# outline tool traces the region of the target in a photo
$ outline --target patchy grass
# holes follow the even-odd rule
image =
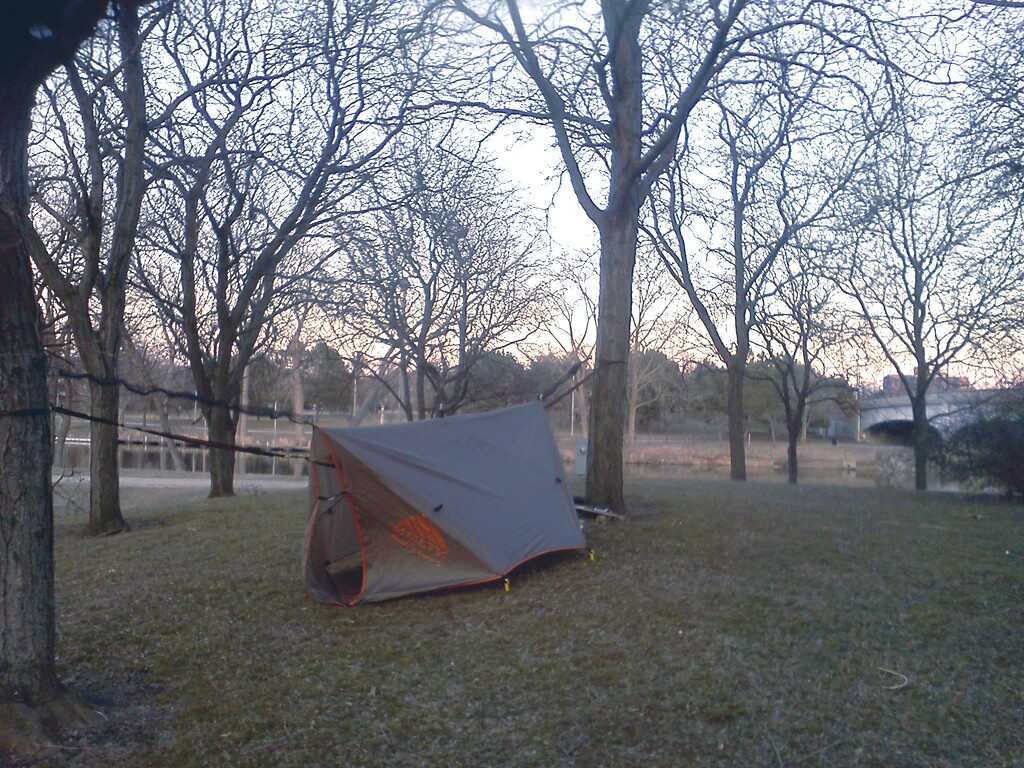
[[[107,726],[72,739],[47,766],[538,766],[1024,766],[1024,512],[1020,506],[934,494],[752,483],[646,480],[630,486],[631,518],[624,523],[587,525],[597,558],[555,557],[515,573],[508,594],[498,585],[348,609],[324,608],[304,597],[299,571],[306,498],[301,492],[182,503],[167,494],[126,507],[134,532],[106,539],[83,539],[68,520],[58,530],[59,651],[62,674],[109,718]]]

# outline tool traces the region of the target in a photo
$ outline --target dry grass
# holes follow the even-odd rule
[[[137,530],[123,537],[85,540],[65,521],[57,535],[61,671],[109,717],[109,726],[73,739],[47,766],[538,766],[1024,766],[1024,510],[1018,506],[932,494],[752,483],[646,481],[629,487],[632,518],[625,523],[587,526],[597,558],[559,557],[515,573],[511,593],[492,586],[351,609],[323,608],[304,597],[298,572],[306,502],[299,492],[187,503],[139,498],[127,511]]]

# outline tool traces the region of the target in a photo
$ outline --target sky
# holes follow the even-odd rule
[[[583,212],[567,180],[559,184],[562,163],[552,135],[542,127],[534,127],[530,136],[517,138],[510,132],[504,132],[491,139],[491,147],[496,161],[513,184],[524,191],[525,200],[539,209],[548,209],[548,231],[555,243],[556,251],[589,250],[596,251],[599,246],[598,230]]]

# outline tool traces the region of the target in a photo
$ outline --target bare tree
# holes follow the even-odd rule
[[[36,267],[48,287],[65,308],[81,363],[88,377],[91,403],[89,530],[95,534],[112,534],[127,529],[120,510],[118,473],[119,367],[128,275],[146,183],[144,170],[147,125],[143,46],[162,11],[150,11],[142,19],[137,1],[117,4],[112,18],[44,90],[46,98],[37,116],[38,126],[32,161],[37,176],[33,192],[37,221],[47,246],[33,254]]]
[[[774,374],[767,378],[774,388],[783,407],[787,433],[787,473],[789,483],[798,483],[798,444],[806,435],[808,408],[816,403],[832,401],[846,407],[852,407],[849,388],[842,385],[847,369],[844,363],[845,355],[858,338],[857,327],[846,310],[835,301],[832,284],[817,273],[821,258],[797,246],[799,259],[783,259],[768,277],[774,285],[770,300],[758,304],[752,311],[753,329],[752,342]]]
[[[409,420],[455,412],[468,397],[474,366],[485,354],[513,347],[543,322],[546,287],[539,278],[540,253],[536,222],[497,177],[495,169],[482,159],[461,157],[453,150],[457,143],[449,137],[437,146],[424,134],[393,149],[388,172],[376,175],[364,218],[340,233],[349,260],[347,290],[356,298],[347,322],[361,341],[354,341],[378,362],[393,361],[378,376]]]
[[[552,310],[546,332],[554,346],[549,343],[532,352],[531,357],[551,356],[554,348],[559,350],[568,370],[578,365],[567,386],[573,390],[570,396],[570,422],[572,431],[578,420],[581,437],[588,437],[590,388],[584,385],[592,376],[591,360],[593,356],[595,344],[594,330],[597,322],[597,304],[595,296],[598,279],[595,254],[578,253],[563,255],[561,274],[556,282],[552,297]]]
[[[636,253],[639,210],[652,183],[675,156],[684,124],[713,76],[733,57],[751,30],[744,30],[739,20],[754,3],[738,0],[719,5],[676,8],[649,0],[610,0],[590,15],[573,2],[537,10],[534,18],[524,16],[516,0],[476,8],[467,0],[454,0],[454,5],[495,43],[485,54],[487,67],[502,74],[512,69],[526,76],[530,91],[489,96],[492,104],[515,104],[505,112],[548,125],[553,130],[574,194],[599,231],[601,243],[598,331],[587,465],[587,496],[595,503],[624,509],[622,457],[627,395],[632,276]],[[518,83],[519,74],[507,78]]]
[[[333,253],[326,232],[348,196],[363,183],[369,165],[403,125],[413,82],[419,76],[415,32],[400,36],[404,6],[396,2],[309,5],[285,0],[231,4],[197,0],[177,5],[164,36],[164,60],[171,64],[160,74],[182,94],[160,106],[166,118],[153,139],[166,159],[158,165],[155,198],[146,229],[147,251],[139,272],[141,284],[165,320],[190,367],[213,446],[210,454],[211,496],[233,495],[234,445],[244,370],[273,332],[272,318],[297,300],[288,283],[323,273]]]
[[[828,2],[794,3],[744,0],[691,4],[645,0],[609,0],[591,8],[573,2],[528,7],[526,14],[516,0],[479,4],[466,0],[451,0],[456,8],[474,23],[488,45],[480,57],[490,76],[484,81],[492,90],[480,99],[490,111],[546,125],[553,131],[569,181],[580,205],[599,230],[601,245],[598,340],[587,474],[587,495],[596,503],[622,508],[622,450],[626,408],[632,283],[640,210],[650,189],[677,156],[686,156],[695,145],[682,138],[692,112],[705,96],[710,84],[725,73],[755,41],[766,35],[794,31],[799,38],[820,30],[822,40],[835,40],[834,49],[811,55],[817,67],[844,47],[853,49],[870,39],[863,14]]]
[[[973,354],[984,355],[986,346],[999,350],[1001,340],[1019,320],[1024,253],[1016,234],[1020,213],[1016,206],[999,204],[986,193],[985,184],[963,170],[975,164],[941,127],[940,118],[922,107],[906,105],[899,128],[878,145],[869,176],[854,189],[844,230],[853,235],[835,272],[838,287],[856,303],[879,352],[898,375],[912,406],[916,488],[926,490],[929,447],[927,397],[930,384],[952,366]]]
[[[639,409],[654,402],[654,397],[642,398],[643,391],[654,392],[646,385],[664,378],[666,367],[673,358],[685,357],[689,334],[688,313],[680,310],[680,299],[686,299],[678,285],[667,275],[656,254],[652,252],[638,260],[634,278],[630,357],[626,439],[627,445],[632,446],[635,441],[637,414]],[[690,305],[683,305],[686,311]]]
[[[802,233],[818,225],[829,215],[836,197],[851,181],[887,112],[887,93],[876,85],[850,79],[848,73],[866,53],[821,26],[797,34],[766,34],[752,44],[730,72],[715,78],[707,109],[696,116],[689,140],[703,147],[676,161],[652,193],[649,232],[669,271],[687,293],[715,353],[727,369],[730,478],[746,479],[744,389],[755,310],[774,289],[767,277],[781,254]],[[866,81],[872,70],[864,65],[857,76]],[[873,76],[881,77],[885,70],[873,69]],[[855,14],[849,23],[860,23]]]
[[[55,668],[55,614],[53,557],[53,505],[50,481],[51,436],[42,330],[34,293],[31,265],[32,253],[44,247],[29,216],[28,144],[36,90],[55,68],[67,60],[94,28],[108,6],[105,0],[54,1],[11,9],[0,32],[0,338],[0,514],[0,749],[43,750],[54,734],[44,732],[80,719],[80,712],[66,702]]]
[[[1011,196],[1019,202],[1024,201],[1024,132],[1020,129],[1024,119],[1024,54],[1020,42],[1024,29],[1024,19],[1021,14],[1002,9],[987,11],[973,26],[976,50],[966,63],[968,87],[964,98],[957,103],[958,110],[964,114],[965,138],[974,145],[980,166],[992,172],[988,175],[994,194]]]
[[[175,365],[174,348],[169,342],[165,329],[157,327],[148,333],[134,321],[129,312],[123,332],[124,337],[122,355],[125,380],[131,383],[136,392],[149,391],[153,393],[147,396],[156,410],[161,432],[173,434],[170,416],[171,392],[178,390],[174,383]],[[186,467],[184,458],[177,444],[168,440],[166,447],[175,470],[184,471]]]

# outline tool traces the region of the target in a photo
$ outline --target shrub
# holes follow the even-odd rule
[[[982,483],[1003,488],[1011,495],[1024,496],[1024,398],[1016,398],[1013,403],[1004,404],[991,418],[985,418],[960,430],[945,444],[940,453],[939,462],[944,474],[953,479],[971,483]]]

